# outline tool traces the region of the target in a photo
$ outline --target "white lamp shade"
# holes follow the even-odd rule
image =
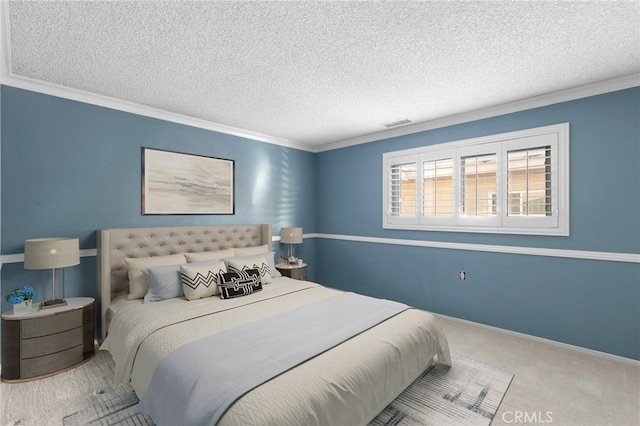
[[[301,244],[303,241],[303,231],[301,227],[281,227],[280,241],[281,243],[290,244]]]
[[[30,239],[25,241],[24,269],[52,269],[66,267],[80,264],[79,255],[79,242],[78,238],[43,238],[39,239]]]

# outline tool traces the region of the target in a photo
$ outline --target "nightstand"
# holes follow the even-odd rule
[[[284,276],[291,277],[289,278],[300,280],[307,280],[307,266],[305,263],[299,264],[284,264],[280,263],[280,264],[275,265],[276,269]]]
[[[94,299],[86,297],[66,298],[67,306],[38,310],[39,304],[31,310],[14,314],[10,311],[3,313],[1,317],[2,327],[2,366],[1,375],[2,381],[13,382],[26,381],[49,376],[65,371],[90,359],[95,354],[94,341]]]

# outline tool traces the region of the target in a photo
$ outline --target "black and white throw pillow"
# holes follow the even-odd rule
[[[262,285],[260,271],[257,269],[249,269],[247,270],[223,273],[219,277],[219,281],[218,285],[222,299],[228,299],[247,295],[262,290]]]

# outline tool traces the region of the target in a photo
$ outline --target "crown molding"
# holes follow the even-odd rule
[[[412,134],[531,109],[640,86],[640,73],[522,100],[510,103],[441,118],[385,131],[316,146],[310,145],[196,118],[84,91],[20,76],[7,72],[11,57],[7,47],[8,37],[4,36],[8,32],[8,23],[4,22],[2,33],[0,65],[2,69],[0,76],[0,83],[5,85],[108,108],[235,136],[315,153],[333,150],[366,143]],[[0,12],[6,7],[4,2],[0,2]],[[6,14],[0,18],[2,22],[6,20]]]
[[[537,108],[578,99],[640,86],[640,73],[637,73],[618,78],[581,86],[561,91],[482,109],[436,119],[402,127],[326,144],[317,147],[316,152],[328,151],[347,147],[426,131],[498,116],[530,109]]]
[[[2,84],[9,86],[80,102],[153,118],[185,125],[244,138],[301,150],[314,152],[314,147],[293,141],[263,134],[218,123],[175,113],[131,102],[51,83],[15,75],[10,73],[4,80]]]

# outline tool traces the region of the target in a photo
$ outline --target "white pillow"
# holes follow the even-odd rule
[[[258,255],[260,256],[246,257],[228,259],[227,263],[229,267],[229,272],[239,272],[251,269],[259,269],[262,284],[267,284],[272,282],[271,271],[268,263],[264,256]]]
[[[216,251],[198,252],[190,253],[184,253],[185,256],[188,262],[198,262],[210,260],[216,260],[221,259],[227,257],[232,257],[236,256],[234,248],[229,249],[222,250]]]
[[[219,275],[227,272],[226,265],[221,261],[203,264],[186,264],[180,266],[180,272],[182,287],[185,296],[189,301],[220,294],[218,286]]]
[[[125,263],[128,265],[129,293],[126,298],[130,300],[144,298],[148,290],[148,285],[141,269],[158,266],[162,266],[182,264],[186,263],[186,257],[182,254],[173,254],[175,255],[160,256],[156,256],[141,258],[125,258]]]
[[[269,248],[267,244],[264,244],[266,245],[251,247],[239,248],[235,248],[235,256],[244,256],[253,255],[264,254],[269,252]]]

